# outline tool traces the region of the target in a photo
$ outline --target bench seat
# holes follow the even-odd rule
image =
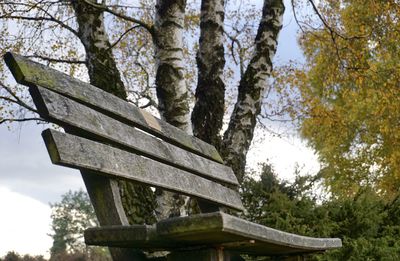
[[[221,212],[215,212],[184,217],[180,217],[163,220],[152,226],[143,225],[125,226],[105,226],[98,228],[90,228],[85,231],[85,242],[89,245],[138,248],[152,251],[159,250],[169,250],[186,248],[198,246],[205,246],[222,247],[223,249],[243,253],[258,255],[272,255],[289,254],[308,253],[328,250],[341,247],[341,240],[334,238],[322,239],[309,237],[288,233],[250,222],[234,216]]]
[[[117,97],[98,88],[18,55],[6,53],[5,60],[17,82],[27,86],[40,117],[63,128],[65,132],[48,129],[42,133],[50,158],[54,164],[74,168],[80,171],[98,219],[100,227],[87,229],[85,233],[85,242],[89,245],[108,246],[113,260],[146,260],[143,256],[142,250],[150,251],[167,250],[172,252],[167,260],[179,261],[184,260],[237,260],[229,256],[231,251],[236,254],[244,253],[262,256],[284,256],[323,251],[341,247],[341,240],[336,238],[318,239],[292,234],[267,227],[221,212],[227,210],[230,214],[245,210],[239,192],[239,183],[232,169],[226,166],[215,147],[157,118],[135,106]],[[122,202],[119,184],[120,180],[177,193],[195,198],[202,214],[184,217],[164,219],[153,225],[129,224],[125,209]],[[188,251],[188,249],[200,249],[208,252],[202,257],[198,256],[201,251]]]

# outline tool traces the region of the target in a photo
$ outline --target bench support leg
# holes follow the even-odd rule
[[[88,171],[81,171],[82,177],[85,183],[86,187],[100,224],[103,225],[129,225],[128,221],[126,217],[120,200],[119,189],[116,181],[102,176],[93,174]],[[113,260],[118,261],[131,261],[133,260],[137,261],[146,260],[142,251],[138,250],[123,248],[115,248],[111,247],[109,249]]]

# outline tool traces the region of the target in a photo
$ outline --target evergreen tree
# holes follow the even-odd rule
[[[271,166],[263,165],[259,180],[248,177],[253,175],[248,175],[242,186],[242,197],[246,210],[244,217],[252,221],[274,228],[306,236],[321,237],[340,237],[343,241],[343,247],[339,249],[328,251],[322,254],[307,255],[306,260],[322,260],[331,261],[354,260],[400,260],[400,195],[390,202],[383,200],[379,194],[369,187],[362,188],[354,198],[342,197],[332,197],[320,202],[312,191],[316,187],[312,186],[322,177],[307,176],[303,177],[297,176],[293,184],[278,179]],[[271,260],[265,258],[261,260]]]

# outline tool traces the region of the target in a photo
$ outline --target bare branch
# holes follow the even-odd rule
[[[78,32],[71,27],[67,25],[61,21],[56,19],[52,17],[39,16],[35,17],[28,16],[12,15],[2,15],[1,17],[0,15],[0,19],[10,19],[21,20],[36,21],[40,22],[45,21],[50,21],[55,23],[59,25],[63,28],[66,29],[72,33],[76,36],[79,37],[79,36]]]
[[[300,22],[297,16],[295,5],[295,0],[291,0],[291,5],[294,18],[296,23],[299,27],[302,33],[303,33],[304,35],[305,31],[302,25],[301,26],[302,22]]]
[[[148,100],[148,102],[146,105],[139,107],[141,108],[145,108],[151,106],[155,106],[153,107],[157,108],[158,104],[153,98],[149,93],[151,87],[150,86],[150,76],[148,72],[144,66],[138,61],[137,62],[136,60],[135,65],[139,66],[144,73],[145,74],[146,82],[146,89],[139,93],[139,96]]]
[[[86,0],[83,0],[85,3],[93,7],[98,8],[98,9],[111,14],[117,17],[127,21],[135,23],[146,29],[152,36],[154,39],[154,34],[155,34],[153,26],[150,25],[140,20],[123,14],[115,11],[111,9],[105,5],[101,4],[93,3]]]
[[[9,93],[14,99],[8,98],[10,97],[1,96],[0,98],[8,101],[19,105],[33,112],[38,113],[38,111],[34,108],[30,106],[20,99],[11,89],[11,88],[5,85],[1,82],[0,83],[0,87],[1,87]]]
[[[134,9],[151,10],[152,12],[153,8],[148,7],[147,9],[147,7],[137,6],[126,5],[118,4],[112,4],[107,6],[110,8],[121,8]]]
[[[111,49],[117,45],[129,32],[139,27],[141,25],[136,25],[132,27],[127,30],[121,35],[120,36],[116,41],[112,44],[111,45],[107,50]]]
[[[15,118],[16,119],[12,118],[0,118],[0,125],[6,122],[21,122],[30,121],[34,121],[47,122],[44,119],[35,117],[31,117],[33,118],[19,118],[21,119]]]
[[[239,65],[240,71],[240,76],[242,77],[244,73],[244,64],[243,53],[243,49],[241,44],[239,40],[237,39],[238,35],[234,36],[236,37],[230,35],[228,32],[224,31],[224,34],[231,40],[232,44],[231,51],[231,55],[236,65],[240,64]],[[236,43],[238,50],[238,54],[239,62],[237,62],[234,52],[234,47],[235,43]]]
[[[29,58],[36,58],[50,62],[62,63],[73,64],[85,64],[85,61],[79,60],[72,60],[60,59],[48,57],[36,54],[32,55],[28,55],[24,57]]]
[[[78,32],[71,27],[66,24],[63,22],[57,19],[46,10],[43,8],[39,6],[38,5],[38,9],[42,10],[45,14],[49,16],[51,20],[52,21],[58,24],[65,29],[69,30],[71,32],[77,36],[79,37]]]

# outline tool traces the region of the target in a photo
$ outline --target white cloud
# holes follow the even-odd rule
[[[260,129],[256,129],[253,142],[248,154],[247,166],[254,169],[256,168],[258,163],[269,162],[272,166],[279,177],[288,180],[293,180],[294,176],[294,171],[297,164],[300,168],[302,174],[314,174],[319,171],[320,165],[317,156],[313,150],[306,146],[306,145],[296,134],[289,137],[277,137],[266,131],[261,132]]]
[[[55,203],[61,199],[61,195],[70,190],[76,190],[84,186],[79,171],[52,165],[43,141],[40,135],[45,126],[28,123],[20,125],[15,125],[12,131],[7,130],[4,125],[0,126],[0,221],[0,257],[5,255],[9,251],[15,251],[21,254],[47,255],[53,241],[49,236],[51,223],[49,202]]]
[[[69,190],[76,190],[84,185],[78,170],[53,165],[51,162],[41,136],[41,131],[46,127],[32,123],[27,123],[20,125],[15,124],[12,131],[7,130],[5,126],[1,125],[0,130],[0,184],[15,192],[28,196],[40,201],[45,204],[59,201],[62,195]]]
[[[0,220],[0,256],[4,256],[9,251],[14,251],[21,254],[44,255],[48,257],[48,251],[51,246],[52,242],[51,238],[46,234],[50,234],[50,216],[51,212],[50,207],[38,201],[26,196],[14,192],[4,187],[0,187],[0,207],[1,211]]]

